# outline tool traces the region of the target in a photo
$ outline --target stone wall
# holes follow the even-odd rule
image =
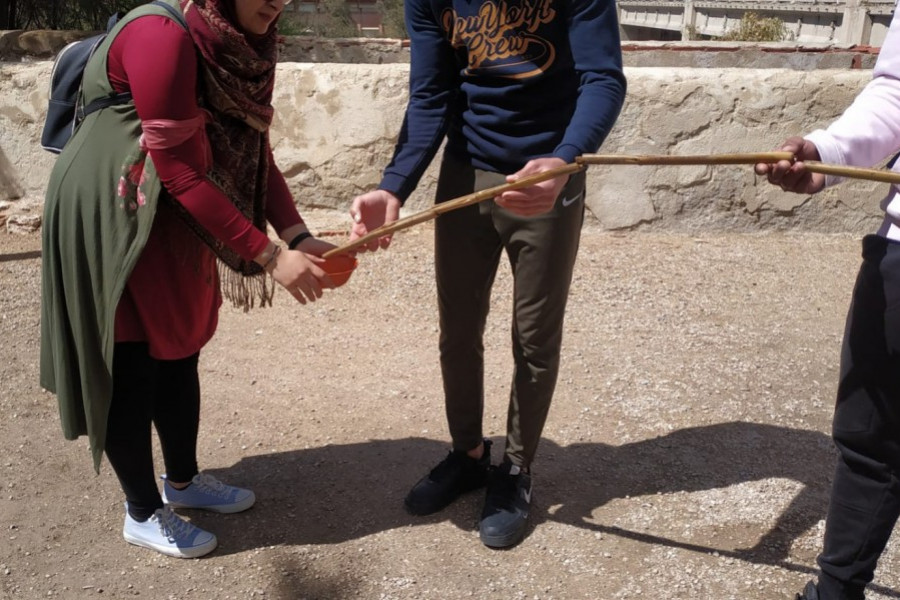
[[[786,136],[821,126],[835,118],[869,79],[870,72],[858,69],[781,69],[666,67],[628,67],[629,90],[624,112],[601,152],[637,154],[699,154],[768,151]],[[407,96],[407,63],[386,61],[379,64],[284,62],[279,65],[275,98],[277,116],[271,133],[276,158],[301,206],[345,210],[353,196],[375,186],[392,151]],[[881,220],[877,202],[886,192],[885,184],[853,181],[813,198],[786,194],[755,177],[750,166],[645,167],[633,166],[605,167],[589,167],[588,217],[606,229],[648,228],[693,231],[762,229],[865,232]],[[39,148],[39,136],[45,110],[50,61],[0,62],[0,214],[23,216],[40,215],[43,188],[55,157]],[[434,188],[435,168],[431,168],[407,205],[408,213],[428,207]]]

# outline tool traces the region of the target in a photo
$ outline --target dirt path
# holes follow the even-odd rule
[[[219,536],[220,548],[206,559],[177,561],[122,542],[122,499],[108,465],[95,477],[85,444],[61,439],[54,398],[37,387],[39,296],[39,237],[0,235],[0,502],[0,598],[303,599],[616,599],[620,598],[723,599],[790,599],[814,571],[834,456],[828,436],[841,329],[858,261],[858,239],[846,236],[768,234],[702,237],[585,231],[566,326],[563,369],[535,469],[535,506],[527,539],[515,549],[493,552],[480,545],[475,527],[481,496],[472,494],[437,516],[414,519],[400,505],[406,490],[447,448],[438,369],[430,229],[426,226],[399,235],[391,252],[361,257],[361,267],[346,286],[308,307],[292,304],[280,293],[273,308],[249,313],[223,309],[219,334],[201,358],[204,401],[200,456],[203,467],[227,480],[252,487],[260,500],[250,512],[232,516],[189,515]],[[502,441],[510,367],[508,344],[510,278],[505,266],[498,277],[488,329],[486,435]],[[900,551],[893,543],[880,568],[870,599],[900,598]]]

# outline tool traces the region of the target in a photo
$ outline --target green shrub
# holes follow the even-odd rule
[[[790,39],[790,33],[780,19],[772,17],[761,17],[755,12],[746,12],[742,17],[738,26],[719,38],[724,41],[743,41],[758,42],[781,41]]]
[[[335,38],[359,36],[358,28],[351,18],[349,9],[345,0],[320,0],[315,7],[315,12],[296,12],[288,9],[283,13],[279,22],[279,32],[284,36],[297,35],[310,35]]]
[[[408,34],[405,25],[403,5],[402,0],[378,0],[377,4],[383,20],[384,36],[390,38],[408,38]]]

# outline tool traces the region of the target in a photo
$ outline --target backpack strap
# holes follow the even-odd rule
[[[132,97],[130,93],[123,93],[99,99],[86,106],[76,102],[75,111],[75,123],[81,122],[86,115],[106,107],[131,101]],[[109,17],[107,22],[106,33],[108,35],[125,13],[118,11]],[[88,60],[102,41],[102,37],[91,50]],[[160,0],[154,0],[155,5]]]
[[[106,32],[108,33],[112,30],[115,25],[124,15],[121,11],[117,11],[117,12],[110,16],[107,22]]]
[[[131,92],[123,92],[97,99],[91,102],[87,105],[79,104],[76,107],[76,122],[83,120],[87,115],[107,107],[120,104],[125,104],[133,99]]]
[[[188,27],[187,23],[182,13],[173,6],[161,0],[153,0],[150,4],[162,7],[168,11],[174,20],[178,21],[186,30]]]
[[[108,53],[117,33],[126,25],[133,20],[142,16],[150,15],[167,16],[187,30],[187,23],[175,0],[154,0],[134,9],[121,18],[111,18],[109,24],[110,28],[109,33],[102,42],[97,50],[99,61],[91,60],[85,70],[82,92],[76,105],[76,117],[78,121],[83,120],[85,116],[107,107],[131,102],[133,98],[130,92],[116,93],[109,82],[107,72],[107,63]],[[103,91],[99,93],[86,91],[92,86],[85,88],[84,83],[96,82]]]

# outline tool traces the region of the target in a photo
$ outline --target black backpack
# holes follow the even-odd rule
[[[44,149],[57,154],[61,152],[80,122],[89,114],[106,107],[126,103],[133,99],[130,93],[113,94],[93,101],[85,106],[79,100],[85,66],[103,41],[119,20],[121,14],[117,13],[109,19],[106,33],[70,43],[61,50],[56,57],[52,68],[48,108],[41,137],[41,145]],[[187,27],[182,14],[170,5],[159,0],[155,0],[149,4],[165,7],[182,26]]]

